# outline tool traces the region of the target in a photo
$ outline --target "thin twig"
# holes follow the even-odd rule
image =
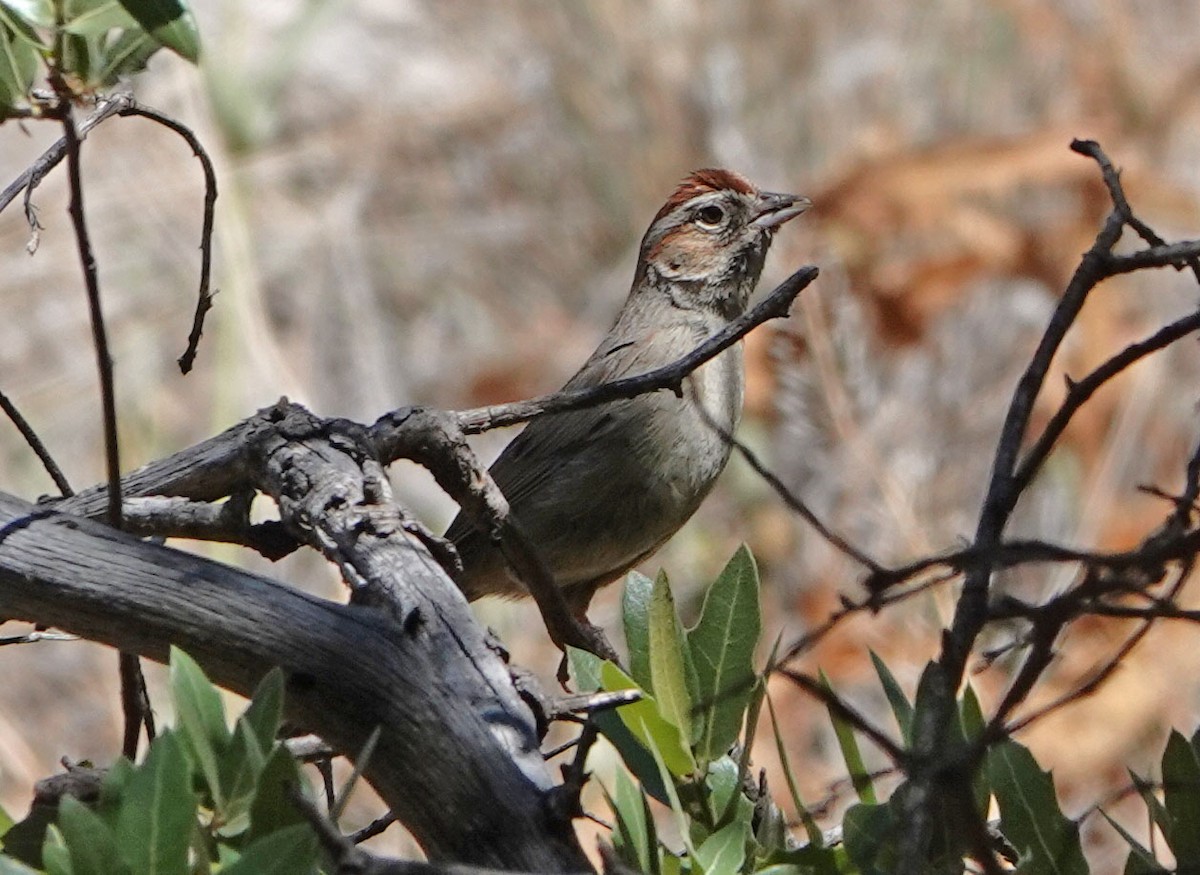
[[[68,147],[65,136],[54,143],[29,167],[24,171],[0,193],[0,213],[4,210],[18,194],[27,189],[33,187],[67,156]],[[123,93],[100,97],[98,109],[78,124],[77,130],[79,141],[85,139],[92,128],[114,115],[132,99],[131,95]]]
[[[40,461],[57,488],[62,497],[71,497],[74,493],[62,471],[36,432],[8,397],[0,391],[0,407],[11,420]]]
[[[58,95],[57,113],[64,130],[70,194],[69,209],[84,277],[100,381],[108,493],[107,523],[114,529],[122,528],[122,502],[119,449],[113,366],[101,304],[97,266],[86,221],[81,174],[80,141],[73,118],[68,87],[55,67],[51,71],[50,79]],[[119,653],[119,666],[122,704],[125,720],[122,752],[131,760],[135,758],[141,729],[144,724],[150,741],[154,736],[154,722],[138,657],[134,654]]]
[[[397,822],[397,817],[392,811],[388,812],[357,831],[348,835],[348,839],[351,843],[356,845],[383,833],[393,824]]]
[[[4,646],[34,643],[45,641],[57,641],[61,642],[82,640],[76,635],[67,633],[48,631],[35,630],[22,635],[0,637],[0,646]]]
[[[1071,149],[1079,154],[1094,158],[1101,170],[1102,176],[1114,205],[1126,224],[1131,228],[1151,247],[1166,246],[1166,241],[1149,227],[1145,222],[1135,216],[1129,204],[1120,181],[1120,174],[1096,141],[1076,139],[1071,145]],[[1195,276],[1200,282],[1200,261],[1193,257],[1187,260]]]
[[[806,266],[793,273],[751,310],[737,318],[685,356],[673,363],[646,373],[616,380],[593,387],[552,393],[528,400],[467,410],[457,414],[460,427],[465,434],[474,434],[492,429],[521,423],[539,416],[591,407],[611,401],[635,397],[653,391],[665,389],[680,391],[683,379],[703,364],[735,344],[753,329],[771,319],[786,317],[795,298],[817,278],[819,271],[815,266]]]
[[[81,176],[80,145],[69,103],[63,103],[59,112],[67,147],[68,174],[70,191],[69,211],[75,232],[80,263],[83,271],[100,381],[108,490],[108,507],[107,522],[115,529],[121,529],[121,495],[119,446],[117,431],[115,394],[113,366],[101,304],[97,267],[85,217]]]
[[[778,672],[818,700],[835,716],[845,721],[869,739],[878,747],[898,766],[903,769],[909,761],[909,754],[895,742],[886,736],[859,712],[834,692],[818,680],[802,672],[786,667],[778,667]]]
[[[873,573],[884,572],[884,568],[867,554],[853,545],[831,529],[791,490],[765,465],[751,449],[733,435],[720,428],[716,422],[710,423],[720,430],[723,436],[739,453],[751,467],[776,493],[789,508],[812,526],[814,530],[832,546],[856,562],[864,566]]]
[[[1080,381],[1069,381],[1067,395],[1039,436],[1035,444],[1026,454],[1013,477],[1013,486],[1017,492],[1023,491],[1036,474],[1074,415],[1092,396],[1097,390],[1131,365],[1200,329],[1200,311],[1195,311],[1165,326],[1141,341],[1131,344],[1096,368]]]
[[[216,175],[211,160],[203,146],[191,129],[174,119],[156,110],[131,100],[118,111],[119,116],[137,116],[151,120],[173,131],[186,141],[201,164],[205,180],[205,195],[200,249],[201,253],[201,270],[197,304],[185,351],[177,361],[182,373],[187,375],[193,367],[202,333],[205,316],[212,307],[215,292],[210,291],[210,283],[213,227],[216,201],[218,194]]]

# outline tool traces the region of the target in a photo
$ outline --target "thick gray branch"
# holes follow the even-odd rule
[[[388,537],[390,572],[376,567],[396,588],[406,621],[398,624],[392,611],[373,606],[330,603],[260,577],[171,549],[145,543],[97,523],[66,516],[0,493],[0,615],[44,623],[162,662],[173,643],[189,651],[220,685],[247,694],[272,665],[286,672],[289,719],[321,735],[340,751],[356,753],[376,724],[383,730],[366,776],[434,858],[537,871],[583,870],[587,866],[568,824],[552,820],[551,781],[538,752],[530,713],[514,692],[503,662],[489,649],[460,596],[427,552],[401,532]]]

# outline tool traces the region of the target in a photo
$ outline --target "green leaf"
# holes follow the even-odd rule
[[[711,761],[727,752],[740,734],[746,707],[754,688],[756,677],[753,665],[753,657],[761,632],[761,611],[759,603],[759,575],[752,555],[746,545],[741,545],[706,594],[698,623],[687,634],[687,644],[698,682],[699,729],[695,752],[701,762]]]
[[[123,32],[115,41],[104,47],[97,57],[98,69],[94,76],[95,82],[102,86],[112,86],[122,77],[144,70],[150,57],[162,47],[157,42],[138,28]]]
[[[836,875],[853,872],[844,848],[825,848],[809,845],[797,849],[772,853],[763,862],[763,867],[755,870],[755,875]]]
[[[720,827],[722,816],[730,806],[734,799],[741,795],[741,783],[737,763],[729,757],[725,756],[709,764],[705,774],[706,798],[710,819]]]
[[[749,828],[748,821],[735,820],[709,836],[695,851],[693,856],[706,872],[715,874],[722,873],[735,873],[740,870],[745,859],[745,851]]]
[[[221,875],[297,875],[316,872],[317,852],[317,838],[308,824],[296,824],[276,831],[253,842],[248,846],[237,861],[221,869]]]
[[[40,64],[40,53],[25,41],[19,38],[6,24],[0,23],[0,119],[7,115],[6,111],[25,103]]]
[[[654,690],[650,667],[649,611],[654,584],[646,575],[633,571],[627,575],[622,596],[622,614],[631,675],[641,688],[653,694]]]
[[[230,742],[223,703],[219,693],[192,658],[177,648],[171,647],[169,674],[171,689],[178,723],[177,729],[187,751],[206,782],[209,794],[218,810],[224,809],[226,802],[220,778],[220,759]]]
[[[252,729],[263,751],[270,751],[276,740],[282,719],[283,707],[284,675],[277,666],[267,673],[259,683],[242,718]]]
[[[685,643],[676,613],[673,598],[665,574],[660,573],[655,581],[652,593],[649,614],[650,668],[654,693],[662,718],[679,729],[684,741],[692,741],[692,699],[689,693],[685,657]]]
[[[69,852],[59,828],[53,824],[48,827],[42,851],[42,864],[48,875],[74,875]]]
[[[116,832],[117,840],[134,873],[153,875],[186,875],[188,846],[196,815],[196,800],[192,790],[189,766],[179,736],[168,730],[159,735],[151,746],[144,763],[133,772],[126,785],[117,819]]]
[[[103,820],[80,801],[70,796],[64,796],[60,803],[57,823],[69,852],[74,875],[128,875],[132,870],[122,859],[113,832]]]
[[[601,733],[618,751],[627,767],[641,783],[644,791],[658,801],[667,804],[667,796],[652,756],[646,746],[641,743],[619,715],[613,709],[608,709],[591,716]],[[608,663],[591,653],[567,646],[567,656],[576,689],[582,692],[592,692],[602,688],[601,679],[602,667]],[[637,687],[632,682],[616,689],[628,689]]]
[[[119,756],[108,769],[101,785],[99,798],[95,810],[109,826],[115,828],[122,799],[135,771],[133,764],[123,756]]]
[[[5,809],[0,805],[0,848],[2,848],[2,839],[4,835],[15,822]]]
[[[672,813],[676,828],[688,853],[695,857],[695,848],[692,842],[689,827],[689,819],[686,811],[681,802],[677,789],[666,764],[659,750],[651,746],[650,751],[660,775],[667,799],[667,804]],[[669,868],[664,864],[664,868]]]
[[[161,44],[194,64],[199,60],[200,40],[197,26],[191,12],[181,0],[121,0],[121,4],[138,23]]]
[[[581,693],[591,693],[601,689],[601,670],[604,660],[592,653],[568,645],[566,649],[566,656],[574,689]]]
[[[681,777],[692,774],[697,768],[686,739],[679,728],[664,716],[656,699],[648,694],[640,701],[619,707],[616,712],[622,722],[646,750],[652,754],[657,751],[671,774]],[[618,667],[606,661],[601,668],[602,685],[605,690],[612,691],[634,688],[636,684]],[[644,777],[636,770],[636,766],[627,760],[627,765],[644,781]]]
[[[810,844],[816,847],[822,847],[824,843],[823,833],[800,794],[793,770],[790,763],[778,718],[768,690],[766,697],[778,757],[786,779],[793,806],[804,825]]]
[[[848,855],[861,875],[886,875],[894,870],[894,847],[895,827],[888,805],[859,803],[847,810],[843,818],[843,841]]]
[[[912,706],[890,669],[874,651],[870,650],[870,657],[899,728],[906,747],[911,745],[911,728],[913,712]]]
[[[1165,835],[1167,843],[1176,859],[1176,866],[1182,870],[1200,867],[1200,765],[1195,750],[1181,734],[1172,729],[1162,760],[1162,778],[1164,803],[1169,820]]]
[[[138,23],[122,6],[118,0],[106,0],[106,2],[81,3],[75,2],[68,5],[63,26],[64,32],[81,37],[100,37],[115,29],[126,30],[140,30]]]
[[[34,28],[40,23],[33,17],[42,14],[35,8],[22,10],[22,4],[13,2],[13,0],[0,0],[0,23],[8,27],[15,39],[25,44],[39,53],[49,50]],[[53,22],[53,13],[51,12],[51,22]]]
[[[283,745],[276,745],[269,755],[258,777],[256,794],[250,809],[250,828],[248,839],[253,840],[263,837],[284,827],[306,822],[303,816],[291,797],[289,788],[295,788],[303,792],[304,780],[294,758]]]
[[[852,783],[861,802],[874,805],[877,801],[871,777],[867,770],[852,726],[830,710],[829,716]],[[834,691],[823,671],[820,671],[820,682],[830,693]]]
[[[6,7],[14,15],[20,18],[30,27],[52,28],[56,22],[51,0],[0,0],[0,6]]]
[[[220,822],[217,831],[218,835],[226,837],[242,834],[249,826],[250,806],[256,794],[259,775],[265,762],[265,756],[253,731],[243,719],[238,719],[230,744],[219,761],[220,777],[224,806],[216,811]]]
[[[1058,805],[1051,776],[1040,768],[1031,753],[1021,745],[1010,740],[994,746],[987,754],[987,771],[1000,811],[1002,833],[1021,855],[1024,865],[1023,872],[1062,875],[1087,875],[1088,868],[1081,849],[1077,825],[1063,815]]]
[[[617,828],[613,835],[614,847],[628,865],[635,867],[636,871],[659,875],[659,857],[653,819],[645,795],[633,782],[623,770],[618,770],[615,779],[615,797],[601,786],[617,819]]]
[[[967,683],[959,707],[959,719],[964,741],[969,744],[980,738],[986,728],[986,724],[979,701],[971,685]],[[991,789],[985,768],[978,768],[973,781],[973,794],[976,810],[982,815],[988,811],[991,794]]]

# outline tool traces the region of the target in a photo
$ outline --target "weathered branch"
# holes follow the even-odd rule
[[[138,540],[100,525],[0,495],[0,601],[5,615],[50,625],[162,661],[171,643],[187,649],[221,685],[248,694],[270,666],[281,665],[288,679],[289,719],[318,733],[339,751],[357,753],[376,724],[383,732],[365,775],[434,858],[539,871],[582,870],[587,865],[568,824],[553,818],[548,800],[552,785],[538,750],[532,715],[514,691],[508,672],[439,565],[399,525],[368,454],[363,455],[353,433],[286,408],[251,420],[240,429],[241,452],[220,439],[197,456],[229,463],[223,478],[228,484],[255,459],[263,464],[263,485],[275,484],[284,513],[337,561],[356,588],[355,604],[333,604],[232,568]]]

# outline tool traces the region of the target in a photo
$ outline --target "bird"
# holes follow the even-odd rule
[[[534,419],[509,443],[489,469],[492,478],[509,503],[510,513],[554,577],[570,610],[582,620],[594,593],[651,556],[694,514],[726,465],[732,448],[726,438],[740,421],[744,390],[744,365],[740,341],[686,376],[679,394],[661,391]],[[611,329],[563,390],[575,390],[650,371],[678,360],[745,311],[777,229],[812,206],[807,197],[762,191],[733,170],[699,169],[682,180],[658,211],[642,239],[631,289]],[[488,595],[519,597],[527,594],[490,538],[460,512],[444,534],[456,549],[462,566],[455,580],[469,602]]]

